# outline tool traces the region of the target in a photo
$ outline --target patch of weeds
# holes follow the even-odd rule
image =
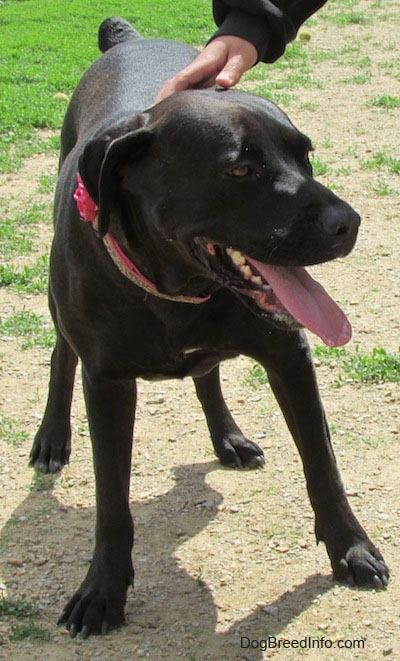
[[[27,226],[35,225],[42,221],[49,216],[49,210],[47,204],[33,203],[28,206],[22,211],[14,216],[14,222],[16,226],[20,226],[29,225]]]
[[[339,177],[340,175],[345,176],[350,176],[352,173],[351,167],[349,166],[340,166],[336,171],[336,173]]]
[[[341,83],[346,84],[362,85],[367,84],[371,81],[372,75],[373,74],[369,71],[359,74],[355,74],[355,75],[345,79],[341,80]]]
[[[3,215],[0,221],[0,236],[1,254],[2,258],[9,258],[15,255],[28,254],[32,248],[32,240],[25,236],[25,232],[21,231],[21,229],[16,229],[14,222],[9,218]]]
[[[43,492],[52,491],[58,476],[51,474],[45,474],[35,471],[33,475],[32,480],[30,486],[30,491],[38,493]]]
[[[333,436],[335,436],[342,441],[348,446],[353,447],[367,446],[375,449],[387,442],[387,439],[380,437],[374,437],[376,438],[369,437],[353,429],[343,428],[331,423],[330,430]]]
[[[354,62],[354,66],[358,67],[359,68],[365,68],[371,66],[371,59],[369,56],[365,56],[363,57],[357,61]]]
[[[41,255],[31,267],[25,266],[20,270],[16,269],[12,266],[8,265],[4,266],[0,265],[0,287],[8,286],[19,293],[46,293],[48,280],[48,265],[49,261],[47,255]]]
[[[365,103],[367,107],[373,107],[382,108],[388,110],[394,109],[400,107],[400,97],[396,96],[388,95],[384,95],[373,99]]]
[[[330,16],[331,20],[335,23],[340,26],[355,25],[367,25],[371,24],[372,20],[370,16],[363,12],[350,11],[348,12],[340,11]]]
[[[361,161],[361,167],[365,169],[373,169],[380,170],[385,167],[390,173],[395,174],[400,174],[400,159],[392,156],[384,151],[378,151],[369,159]]]
[[[309,111],[310,112],[314,112],[318,110],[319,106],[319,104],[315,102],[303,102],[299,104],[299,110]]]
[[[323,346],[318,346],[313,349],[313,354],[322,364],[333,365],[337,365],[344,373],[346,377],[340,376],[333,384],[339,386],[348,381],[366,383],[385,383],[387,382],[396,383],[400,382],[400,352],[393,354],[388,353],[385,348],[374,348],[370,354],[362,354],[357,347],[354,353],[342,348],[330,348]]]
[[[373,187],[373,190],[377,195],[382,196],[386,196],[395,194],[396,192],[394,189],[390,188],[387,182],[382,181],[377,183],[377,185]]]
[[[337,368],[343,372],[332,384],[338,388],[348,382],[371,383],[400,383],[400,351],[394,354],[390,354],[383,348],[374,348],[370,354],[362,354],[357,347],[354,353],[342,348],[331,348],[324,346],[316,346],[313,350],[313,356],[320,364]],[[258,363],[253,363],[245,379],[246,384],[255,390],[268,384],[268,378],[266,372]]]
[[[54,192],[58,176],[56,172],[51,174],[43,174],[39,176],[39,183],[38,192],[42,194],[49,194]]]
[[[7,134],[0,135],[0,173],[13,173],[18,172],[25,159],[37,154],[47,153],[58,154],[60,147],[60,138],[58,135],[47,138],[40,138],[40,132],[30,131],[24,131],[21,127],[16,131],[11,131]]]
[[[319,177],[317,176],[322,176],[328,173],[329,172],[329,168],[327,164],[320,160],[317,156],[312,153],[310,155],[310,160],[312,167],[314,176]]]
[[[0,440],[8,444],[18,444],[24,442],[28,437],[28,433],[24,431],[18,430],[19,423],[12,418],[4,415],[0,413]]]
[[[308,59],[308,54],[303,41],[292,41],[287,47],[283,56],[273,64],[268,64],[260,63],[255,67],[246,72],[243,80],[258,81],[270,81],[271,77],[286,70],[291,73],[295,70],[303,75],[310,72],[310,63]]]
[[[20,337],[24,338],[21,345],[22,349],[29,349],[35,347],[50,348],[54,346],[55,338],[55,334],[54,330],[47,320],[42,316],[29,311],[23,310],[10,317],[0,325],[0,337]]]
[[[37,605],[33,602],[29,601],[23,596],[15,600],[4,597],[0,597],[0,617],[13,617],[18,618],[31,617],[37,613],[38,609]]]
[[[261,90],[264,86],[267,91],[271,92],[274,90],[284,90],[287,94],[290,90],[294,90],[300,88],[317,88],[319,89],[323,87],[323,83],[309,74],[299,71],[288,70],[288,72],[281,76],[271,80],[271,76],[267,77],[267,82],[263,85],[260,86]],[[261,79],[257,78],[256,81],[264,82],[265,78]]]
[[[271,101],[280,106],[289,107],[293,101],[293,95],[289,93],[285,92],[281,92],[274,89],[270,86],[264,85],[257,85],[252,91],[257,95],[267,99]]]
[[[298,71],[301,67],[303,73],[310,70],[310,64],[308,60],[308,54],[306,45],[307,41],[304,39],[292,41],[288,46],[284,54],[274,65],[276,68],[292,70],[294,66]]]
[[[259,387],[264,386],[269,384],[267,373],[263,367],[257,363],[254,363],[250,369],[245,381],[252,389],[257,390]]]
[[[20,624],[11,626],[11,632],[10,641],[16,642],[29,639],[45,641],[49,641],[51,638],[50,632],[42,627],[37,625],[33,620],[29,620],[26,624]]]
[[[323,88],[323,83],[319,80],[310,75],[297,72],[292,72],[287,75],[279,86],[283,89],[292,89],[303,88],[308,89],[312,88],[321,89]]]
[[[309,57],[311,62],[318,63],[316,64],[327,62],[332,62],[333,59],[336,58],[336,52],[332,52],[331,50],[318,50],[318,51],[310,53]]]
[[[344,56],[349,55],[351,58],[352,63],[355,55],[360,53],[361,48],[360,44],[354,41],[354,40],[344,46],[338,54],[341,59],[343,55]]]
[[[1,204],[0,231],[1,255],[5,258],[9,258],[17,254],[25,254],[31,252],[33,233],[27,229],[36,225],[45,218],[49,217],[50,213],[46,205],[34,203],[17,213],[12,213],[6,204]]]

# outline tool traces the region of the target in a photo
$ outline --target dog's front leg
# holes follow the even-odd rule
[[[133,570],[131,558],[133,539],[133,524],[129,508],[129,490],[133,428],[136,399],[136,381],[115,381],[100,377],[92,377],[84,368],[83,373],[83,384],[92,442],[96,483],[96,495],[97,513],[95,550],[89,571],[81,586],[69,602],[61,615],[59,622],[65,623],[72,636],[80,632],[84,638],[93,633],[102,633],[124,622],[124,608],[128,586],[133,583]]]
[[[329,432],[319,394],[310,351],[304,334],[299,332],[290,332],[274,339],[270,334],[271,345],[264,355],[256,357],[266,368],[271,386],[278,401],[295,441],[302,459],[309,494],[316,518],[316,535],[318,541],[324,541],[330,558],[335,578],[339,580],[365,587],[381,587],[387,584],[389,572],[380,553],[370,540],[355,516],[348,502],[331,445]]]

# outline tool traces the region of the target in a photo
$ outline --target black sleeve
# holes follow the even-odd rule
[[[259,60],[266,62],[274,62],[282,55],[288,42],[294,39],[299,28],[305,20],[323,6],[327,0],[213,0],[213,15],[218,28],[212,39],[218,36],[230,34],[241,37],[254,44],[258,52]]]

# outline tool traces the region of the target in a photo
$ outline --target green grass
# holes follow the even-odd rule
[[[30,617],[34,615],[38,612],[38,607],[34,602],[28,601],[23,595],[16,600],[3,597],[0,597],[0,617],[15,617],[17,618]]]
[[[52,348],[55,341],[55,333],[53,328],[47,320],[42,316],[29,311],[23,310],[11,316],[0,324],[0,338],[6,338],[23,337],[21,345],[22,349],[28,349],[33,347]]]
[[[333,385],[341,386],[348,382],[367,383],[400,383],[400,351],[393,354],[388,353],[385,348],[375,348],[368,354],[362,353],[356,348],[355,353],[343,348],[330,348],[323,346],[316,346],[313,351],[313,356],[320,364],[334,366],[339,374]],[[246,377],[246,383],[255,390],[268,384],[268,378],[265,371],[258,363],[254,363]]]
[[[0,171],[15,171],[20,166],[22,157],[42,150],[38,129],[59,129],[65,112],[65,104],[53,96],[60,92],[70,96],[83,72],[93,60],[99,56],[97,45],[97,33],[100,23],[108,16],[120,15],[131,21],[136,28],[146,36],[180,39],[192,44],[202,45],[215,29],[212,19],[209,0],[200,0],[189,2],[165,0],[161,3],[150,3],[146,0],[104,0],[100,3],[89,0],[30,0],[24,3],[17,0],[7,0],[0,4],[0,108],[1,124],[0,147]]]
[[[400,97],[392,95],[384,95],[379,97],[378,97],[371,100],[366,103],[367,106],[381,108],[387,110],[395,109],[400,107]]]
[[[341,80],[341,83],[345,84],[362,85],[370,83],[372,78],[372,74],[369,70],[365,72],[361,73],[356,73],[356,74],[349,77],[347,77]]]
[[[10,640],[14,642],[22,641],[28,639],[32,640],[48,641],[51,639],[51,635],[49,631],[38,625],[32,620],[30,620],[25,624],[19,624],[11,626],[11,633]]]
[[[11,265],[0,266],[0,287],[7,287],[19,293],[39,294],[47,293],[48,271],[48,255],[43,255],[38,258],[32,266],[25,266],[19,269]]]
[[[0,256],[4,259],[9,259],[16,255],[26,254],[31,251],[32,246],[35,235],[34,227],[47,218],[50,225],[51,221],[51,212],[46,204],[36,203],[28,203],[25,209],[21,211],[15,212],[11,210],[9,202],[2,199],[0,202]]]
[[[19,444],[25,441],[29,437],[28,433],[24,431],[19,429],[21,423],[8,416],[4,415],[0,412],[0,441],[9,444]]]
[[[400,174],[400,158],[395,157],[385,151],[377,151],[371,158],[361,161],[361,167],[364,169],[368,169],[379,170],[386,169],[392,174]]]
[[[250,369],[245,379],[245,381],[252,389],[257,390],[258,388],[269,384],[267,374],[263,367],[261,367],[258,363],[254,363]]]
[[[329,171],[329,166],[325,163],[317,156],[311,152],[310,156],[310,160],[312,167],[314,176],[317,177],[322,176],[328,173]]]
[[[390,187],[388,183],[384,181],[380,181],[377,185],[372,187],[372,190],[379,196],[384,197],[382,196],[396,195],[396,191],[392,188]]]
[[[314,356],[323,364],[335,364],[341,373],[335,384],[341,386],[344,382],[377,383],[396,383],[400,382],[400,351],[393,354],[388,353],[385,348],[373,348],[370,354],[361,353],[357,347],[355,352],[351,352],[343,348],[335,349],[328,348],[324,346],[319,346],[314,349]]]
[[[35,493],[46,492],[52,491],[56,482],[58,479],[58,475],[44,474],[34,471],[32,476],[32,480],[30,486],[30,491]]]
[[[39,178],[39,182],[38,191],[39,193],[44,194],[54,193],[56,185],[58,175],[57,171],[52,174],[40,174],[38,180]]]
[[[384,436],[374,437],[367,437],[364,432],[360,432],[353,428],[343,428],[334,423],[329,425],[332,436],[339,438],[349,447],[361,447],[366,446],[375,449],[384,444],[388,442],[387,441]]]
[[[330,19],[337,25],[341,27],[352,25],[356,24],[364,26],[371,25],[372,21],[371,17],[367,13],[355,11],[352,10],[347,12],[345,11],[337,11],[333,14],[331,14]]]

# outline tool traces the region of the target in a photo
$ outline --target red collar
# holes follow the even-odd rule
[[[176,302],[181,302],[195,304],[199,304],[207,301],[210,297],[170,296],[159,292],[154,284],[145,277],[122,250],[113,236],[109,232],[103,237],[103,241],[111,258],[122,274],[135,284],[151,294],[158,297]],[[83,221],[90,223],[96,230],[98,218],[98,207],[89,195],[79,174],[77,176],[78,185],[73,197],[76,201],[78,210]]]

